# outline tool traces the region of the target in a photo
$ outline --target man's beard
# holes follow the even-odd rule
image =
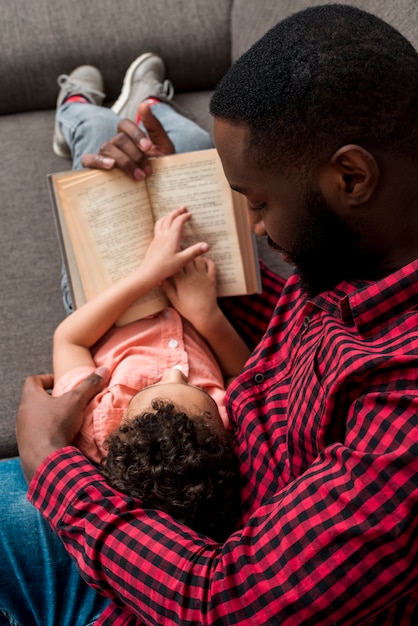
[[[374,272],[376,259],[372,260],[370,252],[366,253],[362,248],[359,231],[346,223],[334,213],[324,197],[319,191],[309,191],[305,198],[305,220],[298,223],[298,233],[292,248],[286,251],[289,258],[299,271],[304,291],[310,296],[314,296],[324,291],[331,289],[341,282],[356,279],[370,278]],[[278,247],[271,242],[272,247]]]

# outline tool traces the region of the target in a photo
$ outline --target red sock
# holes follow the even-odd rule
[[[142,102],[144,102],[152,106],[159,103],[160,102],[158,99],[151,97],[146,99]],[[136,120],[136,124],[139,125],[141,121],[140,114],[139,116],[139,111],[138,109]]]
[[[66,102],[72,102],[89,103],[90,101],[85,97],[81,95],[72,95],[63,101]]]

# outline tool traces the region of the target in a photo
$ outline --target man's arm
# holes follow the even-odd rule
[[[98,473],[73,449],[68,448],[49,460],[31,487],[30,499],[49,521],[76,562],[85,580],[146,622],[171,623],[174,614],[181,624],[264,624],[362,624],[412,591],[416,585],[416,557],[414,500],[411,481],[412,460],[401,454],[396,459],[373,459],[336,445],[329,447],[307,473],[253,514],[243,529],[235,534],[222,546],[196,534],[161,512],[143,510],[139,503],[109,488]],[[373,486],[378,495],[358,508],[356,491],[363,488],[360,478],[342,489],[333,486],[333,477],[339,475],[354,476],[367,471],[378,477]]]
[[[163,513],[141,509],[140,503],[110,488],[91,464],[73,448],[58,449],[66,440],[65,419],[53,420],[47,404],[55,400],[45,394],[40,407],[38,396],[31,398],[27,387],[18,416],[18,436],[23,465],[29,478],[45,453],[44,438],[57,449],[42,464],[30,487],[29,497],[61,538],[87,581],[146,622],[167,623],[175,616],[182,623],[283,624],[362,624],[397,602],[417,587],[416,567],[417,447],[415,434],[418,403],[415,389],[405,401],[406,390],[400,390],[398,404],[391,389],[390,406],[403,407],[403,412],[394,411],[392,432],[384,431],[385,452],[377,454],[338,443],[326,446],[311,466],[251,514],[245,525],[221,546],[179,524]],[[374,397],[365,396],[362,405],[356,403],[358,419],[363,421],[376,405]],[[73,420],[72,409],[66,402],[67,420]],[[58,397],[55,410],[63,405]]]

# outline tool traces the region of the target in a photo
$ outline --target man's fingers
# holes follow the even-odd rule
[[[131,177],[137,180],[141,180],[152,173],[152,169],[147,156],[141,147],[147,144],[149,141],[143,131],[138,128],[131,120],[124,119],[119,122],[118,127],[118,133],[111,139],[105,142],[101,145],[97,154],[87,154],[82,157],[82,166],[96,169],[109,170],[115,167],[123,171]]]
[[[24,383],[23,387],[26,393],[37,392],[52,389],[54,383],[54,379],[52,374],[42,374],[40,375],[35,375],[27,377]]]
[[[103,387],[109,377],[109,371],[103,367],[99,367],[83,381],[72,391],[67,393],[77,395],[80,401],[88,403]],[[54,384],[54,378],[52,374],[42,374],[27,377],[24,383],[22,391],[22,401],[30,401],[34,394],[39,394],[49,396],[45,392],[52,389]]]
[[[162,125],[152,112],[150,105],[146,103],[141,103],[138,110],[142,122],[153,145],[153,149],[150,150],[150,155],[155,156],[174,153],[174,146],[168,136]]]
[[[147,176],[152,173],[152,167],[147,157],[154,156],[154,148],[152,143],[145,133],[130,120],[126,119],[122,119],[118,125],[118,134],[112,138],[111,143],[119,149],[121,153],[125,155],[140,168],[143,169]]]
[[[96,169],[110,170],[114,168],[116,164],[115,158],[108,157],[98,154],[85,154],[82,158],[82,165],[87,168]]]
[[[102,389],[109,377],[109,372],[105,367],[100,367],[81,382],[69,393],[78,396],[78,401],[87,405],[90,400]]]
[[[117,167],[135,179],[140,179],[144,178],[152,173],[152,168],[147,156],[139,147],[140,143],[144,138],[143,132],[138,129],[129,135],[121,131],[109,141],[104,143],[99,150],[99,154],[106,157],[114,160]],[[122,121],[117,128],[122,127]],[[123,122],[129,122],[129,120],[124,120]]]
[[[97,154],[87,154],[82,157],[83,167],[104,170],[109,170],[117,168],[123,171],[135,180],[141,180],[148,176],[152,173],[152,166],[148,158],[173,153],[174,147],[163,127],[150,110],[149,104],[141,105],[141,110],[144,117],[143,122],[148,134],[146,134],[131,120],[123,119],[118,123],[117,134],[111,139],[102,144]]]

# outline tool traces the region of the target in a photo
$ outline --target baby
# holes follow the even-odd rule
[[[58,395],[73,387],[93,369],[102,365],[110,371],[110,377],[106,389],[93,399],[87,410],[83,427],[75,443],[91,460],[100,463],[103,473],[115,488],[141,500],[144,507],[162,510],[198,531],[221,541],[233,531],[236,522],[235,513],[239,491],[236,459],[232,451],[223,401],[227,382],[239,373],[250,351],[220,310],[216,295],[216,271],[213,263],[202,255],[209,247],[201,242],[182,251],[180,243],[183,226],[192,217],[185,208],[179,208],[157,222],[154,236],[143,262],[138,269],[74,312],[59,325],[54,335],[54,394]],[[158,314],[122,327],[113,326],[117,319],[136,300],[157,285],[162,285],[172,305]]]

